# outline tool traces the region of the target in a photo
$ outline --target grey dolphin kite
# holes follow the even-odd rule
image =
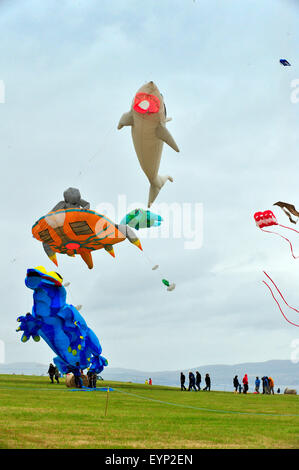
[[[134,98],[130,111],[122,115],[118,125],[118,130],[125,126],[131,126],[132,136],[134,147],[142,169],[150,182],[150,186],[148,202],[148,208],[153,203],[166,181],[173,181],[172,177],[168,175],[162,176],[158,174],[163,146],[164,141],[177,152],[179,152],[179,148],[170,133],[166,127],[166,122],[172,119],[166,117],[166,109],[162,95],[152,80],[141,87],[137,92]]]

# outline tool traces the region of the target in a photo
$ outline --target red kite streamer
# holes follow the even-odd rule
[[[267,282],[265,281],[262,282],[269,288],[269,289],[273,298],[278,306],[279,309],[286,321],[294,326],[299,327],[299,324],[296,324],[292,322],[287,318],[282,309],[271,288]],[[298,311],[296,308],[290,306],[286,301],[281,292],[277,286],[267,273],[264,271],[263,270],[264,273],[267,277],[272,283],[273,284],[284,303],[291,309],[296,312],[299,313],[299,309]]]

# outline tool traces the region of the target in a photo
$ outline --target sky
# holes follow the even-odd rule
[[[159,174],[173,175],[174,183],[167,182],[152,207],[154,213],[164,210],[165,228],[170,224],[169,236],[165,236],[160,229],[151,228],[151,234],[140,233],[144,254],[126,241],[115,247],[115,260],[101,250],[93,253],[94,269],[89,270],[81,259],[58,255],[58,272],[69,282],[67,302],[83,305],[81,313],[98,337],[110,366],[153,371],[184,369],[206,364],[229,364],[291,358],[294,343],[299,337],[299,330],[285,321],[264,284],[263,269],[276,281],[291,306],[298,307],[299,261],[292,258],[287,243],[278,237],[260,232],[252,217],[256,211],[273,210],[280,223],[290,225],[285,215],[272,204],[280,200],[299,205],[298,182],[298,141],[299,103],[291,99],[295,81],[299,79],[298,56],[298,2],[289,0],[146,0],[107,0],[86,2],[74,0],[29,0],[25,2],[2,0],[0,4],[0,79],[5,86],[5,101],[0,103],[1,207],[1,283],[0,340],[5,344],[5,362],[51,362],[54,355],[45,342],[21,344],[16,317],[32,309],[32,292],[24,286],[27,268],[43,265],[49,270],[56,269],[31,234],[31,226],[61,199],[65,188],[77,187],[93,209],[106,211],[107,216],[119,223],[125,206],[146,208],[149,184],[138,163],[129,128],[116,129],[121,115],[129,110],[134,95],[144,83],[153,80],[164,95],[168,115],[174,119],[166,125],[180,149],[179,154],[164,144]],[[176,283],[176,289],[168,293],[161,281],[162,276]],[[288,231],[295,250],[299,255],[299,237]],[[298,313],[287,311],[289,319],[298,323]],[[285,57],[293,66],[285,68],[278,62]],[[151,270],[152,264],[160,264],[161,275]]]

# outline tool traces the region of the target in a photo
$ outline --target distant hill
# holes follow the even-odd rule
[[[21,363],[14,363],[0,364],[0,374],[14,374],[23,375],[21,374],[28,375],[35,375],[39,376],[43,375],[47,375],[47,373],[49,365],[47,365],[39,363],[25,363],[19,362]]]
[[[273,377],[275,384],[275,390],[278,386],[282,389],[286,386],[294,388],[299,392],[299,363],[295,364],[288,360],[273,360],[269,361],[256,363],[244,363],[233,365],[226,365],[222,364],[216,365],[205,365],[182,370],[186,376],[186,381],[188,384],[188,373],[191,369],[194,373],[197,369],[201,374],[203,383],[206,372],[210,374],[213,390],[232,390],[232,380],[235,375],[239,375],[239,379],[243,378],[244,373],[248,374],[250,388],[252,391],[254,382],[256,376],[262,377],[264,375]],[[101,375],[105,380],[113,380],[127,382],[144,383],[150,376],[154,384],[161,385],[176,386],[180,386],[180,374],[181,370],[156,372],[150,371],[142,371],[130,369],[107,367]],[[37,363],[9,363],[7,364],[0,364],[0,374],[47,375],[48,365]]]
[[[291,386],[299,390],[299,364],[295,364],[287,360],[272,360],[259,363],[245,363],[233,365],[207,365],[195,367],[188,369],[174,371],[152,372],[139,371],[127,369],[107,368],[103,374],[103,378],[112,380],[129,381],[140,383],[144,382],[147,378],[151,377],[154,384],[176,386],[180,386],[180,371],[184,372],[188,384],[188,374],[191,369],[194,372],[198,370],[202,376],[202,382],[204,382],[204,377],[207,372],[211,376],[212,388],[220,390],[231,390],[233,377],[237,375],[241,380],[246,372],[248,374],[249,382],[253,387],[256,376],[261,377],[265,375],[270,376],[274,379],[275,387],[280,387]]]

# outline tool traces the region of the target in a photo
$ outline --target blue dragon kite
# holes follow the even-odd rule
[[[74,306],[66,303],[66,291],[63,285],[61,276],[55,272],[47,272],[44,267],[40,266],[28,270],[25,281],[25,285],[34,291],[33,298],[34,302],[32,312],[17,318],[20,325],[16,331],[23,331],[22,342],[26,342],[32,337],[34,341],[39,341],[41,336],[49,346],[57,355],[54,359],[55,364],[61,373],[67,373],[73,371],[76,364],[78,361],[82,370],[88,368],[96,373],[100,373],[108,363],[106,359],[101,355],[102,349],[98,339],[94,332],[88,327],[84,319]]]

